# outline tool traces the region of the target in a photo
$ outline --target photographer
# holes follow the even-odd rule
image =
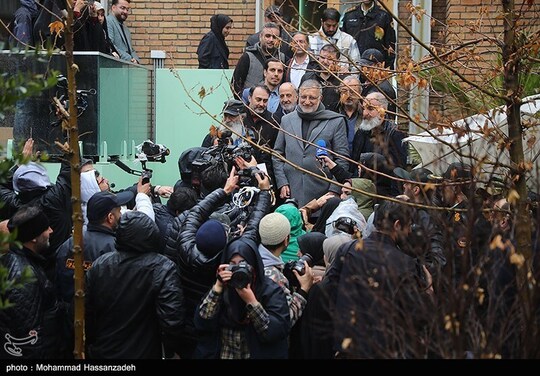
[[[201,147],[209,147],[217,145],[220,142],[224,142],[228,144],[238,145],[242,141],[241,136],[245,136],[245,130],[243,122],[245,115],[245,106],[242,101],[233,99],[231,100],[225,101],[223,111],[222,110],[223,117],[222,124],[218,124],[217,128],[214,124],[210,127],[210,131],[203,140]]]
[[[186,214],[182,214],[174,219],[166,237],[164,254],[178,265],[184,290],[186,313],[186,327],[185,336],[181,349],[175,351],[183,358],[191,358],[195,345],[196,337],[192,319],[197,305],[215,280],[215,271],[221,259],[221,253],[226,244],[228,229],[216,220],[208,220],[211,214],[227,200],[237,186],[238,177],[232,171],[223,188],[216,189],[193,207]]]
[[[272,359],[287,358],[288,346],[287,340],[290,327],[290,317],[286,298],[282,288],[265,276],[263,264],[258,252],[256,240],[244,235],[230,243],[224,253],[221,264],[218,268],[216,281],[197,309],[195,316],[195,326],[201,333],[196,351],[196,358],[247,359],[270,358]],[[259,220],[250,220],[248,227],[254,224],[258,225]]]
[[[307,302],[307,295],[313,283],[313,276],[311,268],[306,262],[302,260],[300,266],[304,266],[304,271],[301,275],[296,269],[292,268],[293,277],[297,280],[295,282],[299,285],[299,289],[293,290],[289,281],[284,274],[284,270],[285,264],[280,257],[289,244],[291,227],[288,219],[282,213],[270,213],[263,218],[259,225],[259,232],[261,240],[258,249],[261,256],[264,267],[265,275],[279,285],[283,290],[286,296],[290,314],[291,323],[291,327],[293,327],[302,314]]]
[[[186,331],[188,336],[181,354],[182,358],[191,358],[195,343],[195,333],[191,319],[195,310],[201,299],[211,286],[215,279],[215,272],[221,258],[221,254],[228,240],[228,229],[221,223],[215,220],[208,220],[212,213],[222,206],[227,197],[236,189],[239,178],[234,167],[230,173],[224,187],[216,189],[191,209],[184,223],[175,222],[166,241],[165,254],[179,265],[185,295],[187,316]],[[260,192],[252,205],[253,209],[243,235],[256,240],[253,234],[253,229],[268,210],[270,205],[269,182],[267,177],[263,178],[257,176]]]

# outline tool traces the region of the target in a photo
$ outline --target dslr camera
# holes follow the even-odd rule
[[[290,287],[295,291],[300,288],[300,284],[298,280],[292,270],[296,270],[300,276],[305,275],[305,265],[304,260],[312,268],[314,260],[310,254],[305,254],[296,261],[290,261],[285,264],[283,274],[288,279]]]
[[[355,221],[349,217],[340,217],[334,222],[334,226],[336,229],[346,233],[352,235],[355,233],[355,226],[358,226],[357,225],[356,221]]]
[[[262,174],[262,171],[256,167],[249,167],[238,171],[237,174],[239,177],[238,185],[241,187],[249,186],[256,187],[258,186],[258,182],[256,176],[258,174]]]
[[[253,269],[251,265],[249,265],[246,261],[242,261],[237,264],[231,264],[225,269],[232,272],[232,276],[228,283],[232,287],[240,289],[246,287],[252,280],[253,273]]]

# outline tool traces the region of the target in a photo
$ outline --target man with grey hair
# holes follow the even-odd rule
[[[407,147],[403,140],[407,135],[400,131],[394,123],[386,118],[385,114],[388,107],[388,101],[382,93],[374,91],[366,96],[363,105],[363,119],[359,126],[359,130],[355,134],[352,150],[352,159],[360,162],[361,154],[366,153],[378,153],[384,156],[388,164],[388,170],[392,171],[396,167],[406,168],[407,160]],[[397,184],[392,184],[392,195],[399,195],[399,190]],[[356,172],[356,166],[351,166],[350,172]]]
[[[340,187],[320,179],[319,177],[331,177],[330,172],[320,164],[317,158],[317,153],[325,152],[324,147],[340,155],[348,157],[349,153],[348,147],[345,121],[342,115],[326,110],[321,102],[322,96],[322,86],[317,80],[306,80],[301,85],[299,91],[299,103],[296,110],[282,118],[281,125],[283,132],[279,132],[274,148],[275,152],[286,158],[292,165],[275,156],[272,156],[277,187],[282,199],[293,197],[297,199],[300,207],[304,206],[308,202],[323,195],[327,192],[331,192],[338,197],[341,192]],[[348,169],[348,162],[341,158],[337,158],[334,154],[327,152],[329,157],[333,159],[344,168]],[[297,171],[294,166],[298,166],[310,172],[310,174]]]
[[[285,64],[285,55],[279,51],[280,30],[278,25],[272,22],[268,22],[264,26],[260,34],[259,41],[253,46],[247,47],[244,53],[240,58],[233,73],[232,82],[234,93],[241,100],[243,88],[250,88],[264,81],[263,66],[265,61],[274,58]]]
[[[279,125],[283,116],[294,111],[296,108],[298,101],[298,94],[295,85],[290,82],[286,82],[280,85],[279,90],[280,103],[277,109],[272,116]]]

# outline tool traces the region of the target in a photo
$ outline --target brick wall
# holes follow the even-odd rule
[[[131,0],[132,11],[127,21],[132,34],[134,48],[141,58],[141,64],[151,65],[150,50],[163,50],[167,52],[166,67],[189,68],[198,66],[196,51],[202,36],[210,30],[210,16],[221,12],[233,18],[233,30],[226,40],[230,50],[229,62],[233,68],[240,56],[248,36],[255,32],[255,0],[207,0],[203,1],[187,0],[155,0],[151,1]]]
[[[151,64],[150,51],[154,49],[167,51],[166,66],[184,68],[197,67],[196,49],[201,38],[209,29],[209,19],[213,14],[222,13],[229,15],[234,20],[234,28],[227,40],[231,53],[229,60],[231,67],[235,66],[243,50],[246,38],[255,31],[255,0],[137,0],[132,0],[132,13],[127,21],[132,33],[134,47],[141,57],[143,64]],[[432,24],[432,46],[448,48],[482,36],[499,37],[502,30],[502,20],[497,18],[502,9],[500,1],[486,0],[432,0],[432,15],[435,20]],[[465,49],[464,64],[460,64],[460,68],[466,76],[476,80],[487,71],[496,57],[493,53],[482,55],[479,59]],[[398,56],[410,43],[410,37],[398,26]],[[410,27],[410,16],[406,9],[406,5],[410,0],[399,0],[399,17]],[[449,105],[447,101],[434,98],[432,102],[439,111],[445,112],[447,108],[456,106]],[[476,52],[484,50],[493,52],[496,48],[485,42]],[[407,92],[399,91],[402,102],[407,107]],[[264,4],[288,2],[293,0],[265,0]],[[533,21],[540,5],[534,4],[536,13],[530,11]],[[482,27],[476,30],[472,28],[480,19]]]
[[[432,0],[432,6],[431,13],[433,21],[431,35],[431,45],[437,47],[444,45],[446,41],[444,24],[446,23],[447,15],[447,0]],[[411,36],[401,26],[397,26],[398,56],[403,55],[404,50],[410,46],[411,40]],[[409,29],[412,25],[412,16],[407,7],[411,0],[400,0],[398,6],[398,11],[399,17]],[[398,87],[398,104],[403,110],[408,111],[409,101],[409,89]],[[439,111],[444,107],[445,103],[440,97],[431,92],[430,101],[431,107],[435,108]],[[404,129],[408,129],[409,119],[403,119],[399,118],[399,126]]]
[[[432,0],[432,16],[434,20],[432,24],[431,43],[435,48],[448,50],[470,41],[483,38],[494,38],[502,42],[503,22],[501,16],[502,8],[501,1],[485,0]],[[490,80],[485,79],[497,66],[501,50],[494,40],[477,43],[475,48],[462,48],[458,53],[459,62],[454,62],[452,66],[468,79],[479,84],[489,84]],[[437,111],[437,115],[442,115],[455,119],[467,116],[476,111],[476,108],[466,108],[456,104],[450,95],[431,90],[430,95],[431,112]],[[536,19],[539,15],[540,5],[536,4],[527,12],[522,20],[522,24],[532,26],[529,31],[539,30],[540,24]],[[399,7],[399,13],[400,19],[410,26],[410,14],[407,10],[406,4],[411,0],[400,0]],[[404,48],[410,43],[410,37],[405,31],[398,28],[399,51],[403,52]],[[398,89],[398,95],[399,101],[406,110],[408,105],[407,100],[408,94],[406,90]],[[471,89],[457,77],[454,82],[460,84],[465,91]],[[519,9],[521,2],[517,0],[515,9]]]

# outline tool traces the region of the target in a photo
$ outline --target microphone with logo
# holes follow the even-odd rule
[[[325,140],[320,139],[316,141],[316,145],[319,147],[316,150],[316,157],[317,159],[321,164],[323,168],[325,165],[324,160],[320,157],[324,156],[328,156],[328,151],[325,149],[323,148],[327,148],[327,146]]]

